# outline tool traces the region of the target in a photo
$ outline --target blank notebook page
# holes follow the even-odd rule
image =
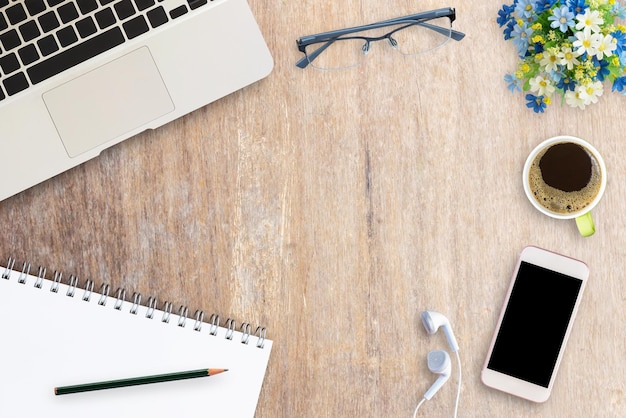
[[[1,268],[4,273],[0,283],[0,417],[195,417],[253,417],[255,411],[273,342],[258,335],[250,335],[245,328],[235,330],[196,320],[191,314],[189,318],[171,313],[168,323],[162,321],[169,316],[166,312],[135,304],[128,300],[121,305],[114,295],[109,295],[104,305],[98,304],[105,299],[97,293]],[[53,393],[54,387],[165,373],[208,368],[226,368],[227,372],[209,377],[57,396]],[[58,284],[58,292],[52,291]]]

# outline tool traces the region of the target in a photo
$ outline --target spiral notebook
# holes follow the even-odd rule
[[[272,346],[263,327],[252,327],[249,323],[237,324],[232,320],[221,321],[217,315],[205,316],[201,310],[190,315],[187,308],[165,303],[159,309],[155,298],[144,300],[137,293],[127,296],[123,290],[111,291],[106,284],[94,290],[94,283],[88,280],[80,286],[75,276],[67,278],[56,272],[48,279],[44,268],[31,272],[28,264],[15,265],[15,260],[9,259],[8,266],[1,268],[0,287],[0,417],[184,417],[204,416],[219,417],[250,417],[254,416]],[[54,395],[53,388],[62,386],[199,369],[205,368],[227,368],[227,372],[210,377],[58,396]]]

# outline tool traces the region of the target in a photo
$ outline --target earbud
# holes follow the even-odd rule
[[[429,370],[434,373],[440,375],[434,383],[423,396],[423,399],[430,400],[434,395],[444,384],[449,378],[451,374],[451,363],[450,358],[447,352],[442,350],[434,350],[428,353],[427,360]]]
[[[442,314],[438,312],[432,311],[423,311],[421,314],[421,318],[424,326],[426,330],[429,334],[434,334],[441,326],[443,329],[449,344],[453,352],[458,351],[459,347],[451,327],[449,320]]]

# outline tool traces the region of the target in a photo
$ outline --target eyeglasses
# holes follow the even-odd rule
[[[466,34],[451,29],[452,23],[456,17],[454,8],[443,8],[388,20],[372,24],[301,37],[296,41],[298,48],[305,56],[295,64],[300,68],[305,68],[310,64],[315,68],[325,70],[342,69],[356,66],[360,64],[371,50],[371,43],[386,39],[393,48],[405,56],[411,56],[420,54],[442,46],[450,39],[460,41]],[[391,31],[379,36],[374,36],[382,28]]]

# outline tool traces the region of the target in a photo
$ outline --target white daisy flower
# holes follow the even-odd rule
[[[529,80],[530,88],[531,91],[537,93],[537,96],[546,96],[550,97],[555,90],[555,87],[552,82],[541,75],[537,76]]]
[[[566,66],[568,70],[572,70],[574,66],[579,64],[581,62],[576,58],[581,55],[574,51],[569,47],[563,47],[557,55],[559,61],[559,65]]]
[[[600,25],[604,23],[603,19],[600,15],[600,11],[596,10],[591,11],[591,9],[587,8],[584,14],[579,14],[575,17],[578,22],[575,26],[577,30],[582,30],[588,28],[595,33],[600,32]]]
[[[613,54],[613,52],[617,47],[616,43],[611,35],[601,36],[600,34],[600,38],[597,46],[596,47],[597,53],[596,51],[596,56],[598,60],[602,60],[604,56],[609,56]]]
[[[582,55],[586,53],[590,56],[596,55],[598,46],[603,35],[595,33],[592,33],[590,28],[586,27],[584,30],[576,32],[574,35],[577,39],[572,44],[575,49],[576,47],[576,52],[578,55]]]

